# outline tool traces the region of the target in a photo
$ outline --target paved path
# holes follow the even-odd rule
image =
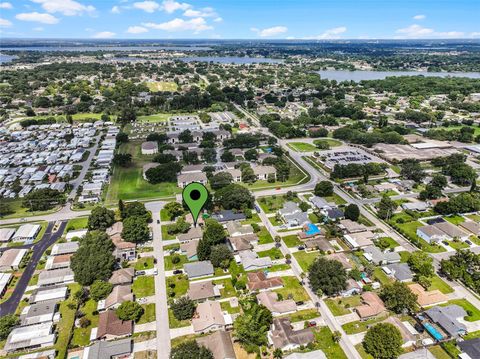
[[[156,322],[154,321],[152,322],[150,322],[142,324],[135,324],[134,329],[134,333],[138,333],[150,331],[155,331],[156,329]]]
[[[155,267],[158,269],[158,273],[155,277],[155,289],[156,321],[156,332],[157,334],[156,341],[157,359],[168,359],[170,354],[170,335],[168,313],[167,301],[166,284],[164,266],[163,244],[162,242],[161,225],[156,221],[160,222],[160,211],[163,207],[163,202],[151,202],[146,204],[146,208],[151,211],[153,220],[151,226],[153,234],[153,240],[154,254],[157,262]]]
[[[21,299],[34,272],[36,267],[44,252],[61,237],[66,226],[67,221],[63,221],[56,232],[52,232],[54,226],[54,222],[50,222],[47,227],[46,231],[41,240],[32,246],[33,253],[21,277],[16,284],[14,291],[8,300],[1,304],[0,305],[0,317],[15,312]]]

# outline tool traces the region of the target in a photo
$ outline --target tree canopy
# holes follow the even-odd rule
[[[116,309],[116,313],[118,317],[118,318],[124,321],[129,320],[138,321],[144,312],[144,310],[141,305],[134,301],[125,301]]]
[[[394,283],[388,284],[383,287],[380,293],[380,296],[384,302],[386,307],[391,310],[398,314],[415,311],[417,307],[417,295],[413,293],[407,285],[403,282],[395,281]]]
[[[134,216],[125,218],[123,222],[122,238],[129,242],[137,243],[141,243],[150,240],[150,231],[147,223],[144,217]]]
[[[217,190],[214,195],[214,201],[226,209],[235,209],[239,210],[245,208],[253,208],[254,199],[249,190],[246,188],[238,184],[233,183],[221,188]]]
[[[318,257],[312,264],[309,269],[308,276],[311,287],[316,292],[328,295],[333,295],[338,293],[346,288],[347,273],[340,262],[336,260],[330,260],[323,257]]]
[[[88,219],[88,226],[89,230],[104,230],[109,227],[112,226],[115,221],[115,212],[104,207],[98,206],[92,210]]]
[[[214,359],[212,352],[207,348],[203,346],[199,346],[195,340],[191,340],[182,343],[172,348],[170,355],[170,359],[193,359],[191,358],[200,359]]]
[[[367,332],[362,343],[365,350],[368,354],[372,355],[374,359],[396,359],[402,352],[403,340],[400,331],[393,325],[389,323],[379,323],[370,328]]]

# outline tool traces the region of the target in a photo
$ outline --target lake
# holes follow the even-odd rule
[[[182,57],[178,59],[185,62],[195,62],[193,61],[202,62],[212,62],[226,64],[234,63],[235,64],[241,64],[264,63],[283,63],[284,60],[280,59],[267,58],[245,57]]]
[[[98,51],[148,51],[161,50],[184,51],[207,51],[212,49],[210,47],[200,46],[63,46],[27,46],[23,47],[19,46],[20,47],[0,47],[0,50],[9,51],[38,51],[42,52],[59,51],[83,52]]]
[[[0,53],[0,64],[6,63],[10,61],[11,61],[17,57],[15,56],[3,54]]]
[[[480,72],[435,72],[413,71],[358,71],[336,70],[322,70],[316,72],[324,79],[340,81],[351,81],[358,82],[364,80],[379,80],[394,76],[419,76],[421,75],[427,77],[463,77],[480,79]]]

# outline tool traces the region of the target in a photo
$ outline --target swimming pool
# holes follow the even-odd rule
[[[438,341],[442,340],[443,338],[442,334],[430,324],[428,323],[423,323],[423,325],[432,337]]]
[[[311,236],[315,235],[320,233],[320,229],[315,225],[311,223],[307,223],[309,224],[306,224],[305,233],[306,235]]]

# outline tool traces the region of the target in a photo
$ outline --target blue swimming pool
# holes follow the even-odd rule
[[[320,233],[320,229],[315,225],[311,223],[308,223],[306,226],[305,233],[310,236],[312,236]]]
[[[430,324],[428,323],[424,323],[423,325],[432,337],[438,341],[442,340],[443,338],[442,334]]]

